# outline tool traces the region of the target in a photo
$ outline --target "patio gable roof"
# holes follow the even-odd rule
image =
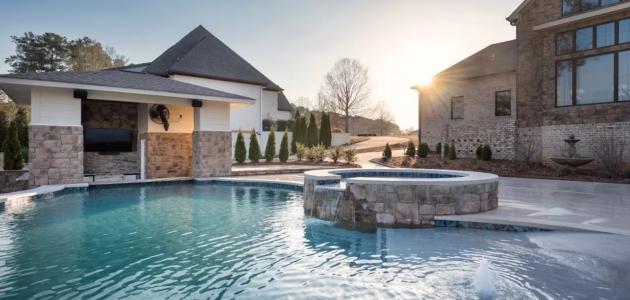
[[[15,85],[49,86],[54,87],[76,88],[77,89],[94,87],[100,90],[108,90],[113,89],[137,94],[160,95],[184,98],[197,98],[201,100],[219,100],[229,102],[250,102],[255,100],[247,97],[182,82],[151,74],[114,69],[89,72],[60,72],[38,73],[24,73],[0,75],[0,87],[4,84]]]

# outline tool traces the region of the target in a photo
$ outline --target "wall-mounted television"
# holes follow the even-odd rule
[[[131,152],[133,148],[133,130],[123,129],[88,128],[84,128],[84,151],[89,152]]]

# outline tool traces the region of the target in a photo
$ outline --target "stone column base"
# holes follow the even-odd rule
[[[81,183],[83,179],[84,168],[83,163],[84,154],[83,149],[83,128],[80,126],[63,126],[29,125],[29,182],[31,186],[35,186],[57,184],[66,184]]]
[[[193,177],[198,178],[222,176],[229,176],[231,172],[232,161],[231,156],[231,132],[207,131],[194,131],[193,136]]]
[[[191,133],[181,133],[145,132],[140,134],[140,139],[146,139],[146,148],[145,153],[146,161],[145,172],[147,179],[182,177],[191,177],[192,147]]]

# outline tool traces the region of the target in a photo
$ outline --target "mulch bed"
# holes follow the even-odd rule
[[[249,167],[258,166],[264,166],[287,165],[292,165],[315,166],[333,167],[348,168],[360,168],[361,166],[357,164],[349,164],[341,162],[335,163],[331,161],[316,162],[312,162],[307,160],[300,161],[294,160],[290,160],[285,163],[283,163],[277,160],[268,163],[263,160],[259,161],[261,162],[255,163],[247,162],[240,164],[233,160],[233,166]]]
[[[545,166],[539,163],[527,165],[509,160],[501,160],[483,161],[475,159],[465,158],[459,158],[455,160],[443,160],[437,155],[429,155],[429,157],[423,159],[419,158],[395,157],[384,163],[379,159],[372,160],[373,162],[384,164],[391,167],[423,168],[428,169],[444,169],[459,170],[476,171],[492,173],[504,177],[516,177],[546,179],[583,181],[618,183],[630,183],[630,176],[615,178],[608,178],[600,176],[595,171],[586,169],[578,169],[570,174],[563,173],[560,168],[553,168]]]

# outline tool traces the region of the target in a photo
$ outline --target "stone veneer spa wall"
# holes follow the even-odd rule
[[[472,214],[492,210],[498,208],[498,176],[491,174],[472,172],[441,172],[441,174],[462,174],[458,177],[414,178],[408,174],[424,171],[405,169],[386,172],[379,170],[376,178],[368,171],[354,175],[363,177],[346,179],[346,185],[341,183],[344,171],[332,171],[327,174],[321,171],[306,172],[304,189],[304,209],[306,214],[322,219],[334,221],[347,225],[363,227],[375,226],[382,227],[435,227],[434,216]],[[395,178],[401,175],[406,177]]]

